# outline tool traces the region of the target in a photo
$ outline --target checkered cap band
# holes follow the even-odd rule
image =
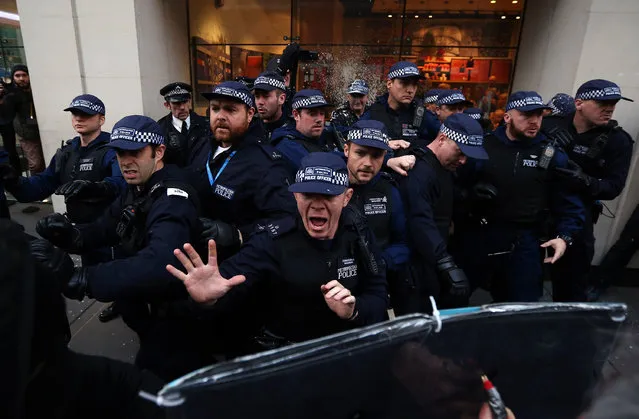
[[[391,71],[387,76],[389,80],[400,77],[404,77],[419,76],[420,74],[418,68],[415,66],[408,66],[403,68],[402,68]]]
[[[259,89],[258,85],[269,85],[281,90],[286,90],[286,87],[284,82],[274,79],[268,77],[260,76],[255,80],[254,84],[254,88]]]
[[[435,103],[437,100],[438,96],[436,93],[435,95],[425,96],[424,98],[424,102],[429,103]]]
[[[354,141],[362,139],[377,141],[381,142],[386,145],[390,144],[389,143],[388,136],[380,130],[372,128],[364,128],[360,129],[352,129],[348,132],[347,139],[349,141]]]
[[[462,101],[466,101],[465,97],[462,93],[456,92],[449,95],[443,97],[437,101],[437,105],[448,104],[455,102]]]
[[[349,186],[349,182],[348,173],[345,171],[336,171],[328,167],[320,166],[309,166],[311,167],[301,168],[296,175],[296,183],[311,182],[320,182],[347,187]]]
[[[104,115],[105,114],[105,110],[103,106],[98,104],[95,104],[89,101],[82,99],[75,99],[69,106],[69,108],[85,108]]]
[[[320,104],[321,105],[326,105],[328,104],[326,100],[323,96],[319,95],[314,95],[316,96],[303,97],[296,99],[292,104],[292,109],[306,108],[307,107]]]
[[[239,99],[249,107],[255,107],[254,102],[252,96],[246,93],[232,88],[216,86],[212,92],[212,94],[234,97]]]
[[[506,107],[506,111],[532,105],[547,106],[543,102],[541,97],[537,96],[530,96],[522,99],[514,100],[508,103]]]
[[[172,90],[166,94],[165,95],[164,97],[170,97],[178,95],[190,95],[191,93],[187,90],[183,88],[184,87],[178,85]]]
[[[133,128],[123,127],[118,127],[113,130],[110,137],[111,141],[120,140],[125,140],[133,142],[153,144],[159,145],[164,144],[164,137],[159,134],[151,132],[145,132],[139,131]]]
[[[602,89],[586,91],[581,93],[576,96],[576,99],[587,100],[598,100],[603,98],[607,98],[611,96],[616,96],[621,97],[621,91],[619,87],[614,86],[610,86]]]
[[[483,135],[470,135],[456,131],[451,129],[445,125],[441,125],[440,131],[447,137],[458,143],[471,146],[483,146]]]
[[[480,120],[481,118],[481,114],[479,113],[465,113],[473,119],[476,120]]]
[[[558,115],[562,114],[562,111],[557,107],[553,101],[549,101],[548,105],[551,109],[551,115]]]

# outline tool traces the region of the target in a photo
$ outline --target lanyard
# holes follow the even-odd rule
[[[216,181],[222,173],[227,166],[232,157],[235,155],[236,151],[234,151],[230,153],[230,154],[226,159],[217,173],[215,177],[213,177],[210,166],[209,162],[211,158],[212,154],[212,152],[209,153],[209,157],[207,160],[206,169],[207,167],[207,172],[209,180],[211,186],[213,186]]]

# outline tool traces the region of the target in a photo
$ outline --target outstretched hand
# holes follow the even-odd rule
[[[224,296],[229,290],[247,280],[244,275],[237,275],[229,279],[224,278],[220,273],[218,267],[216,245],[214,240],[209,240],[208,245],[208,263],[204,264],[200,257],[192,246],[187,242],[183,247],[186,255],[179,249],[174,249],[174,254],[181,263],[186,271],[186,274],[178,269],[171,265],[166,266],[167,271],[183,282],[188,292],[193,300],[199,303],[213,303],[218,299]]]

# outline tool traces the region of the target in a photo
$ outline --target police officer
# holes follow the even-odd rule
[[[531,302],[538,300],[542,294],[542,263],[554,263],[561,258],[582,226],[584,217],[584,208],[579,198],[564,189],[558,179],[556,168],[567,166],[568,158],[562,150],[553,146],[540,132],[542,113],[547,107],[536,92],[520,91],[510,95],[506,108],[505,124],[486,136],[483,144],[490,159],[482,164],[476,164],[468,179],[479,201],[486,201],[482,213],[475,218],[479,221],[455,226],[459,245],[457,261],[467,274],[473,286],[484,285],[491,281],[491,291],[495,301]],[[547,227],[548,209],[554,223]],[[544,259],[542,253],[546,248],[550,254]]]
[[[341,157],[333,153],[312,153],[304,158],[294,184],[288,189],[295,194],[299,214],[269,224],[263,231],[257,234],[234,256],[217,266],[215,242],[209,241],[209,263],[205,265],[190,245],[184,246],[187,256],[176,248],[176,254],[186,270],[186,274],[171,266],[166,268],[184,283],[188,292],[195,302],[209,304],[215,302],[213,310],[220,310],[238,303],[243,295],[252,291],[258,292],[265,305],[260,315],[263,328],[257,339],[262,350],[323,336],[360,326],[368,325],[385,320],[387,304],[386,284],[383,269],[378,265],[379,253],[369,244],[374,240],[369,230],[346,218],[343,211],[352,196],[346,165]]]
[[[297,92],[292,101],[292,113],[295,124],[287,125],[273,132],[271,143],[284,157],[288,165],[289,171],[293,176],[300,166],[302,158],[311,152],[330,151],[336,148],[342,151],[343,147],[336,146],[332,140],[332,131],[325,130],[326,111],[329,105],[321,91],[310,89],[304,89]]]
[[[558,93],[546,104],[551,108],[545,111],[544,116],[565,116],[569,114],[574,114],[576,110],[575,105],[575,101],[573,97],[567,94],[563,93]]]
[[[443,90],[439,93],[436,103],[435,101],[436,108],[435,110],[440,123],[447,119],[450,115],[463,112],[465,108],[472,106],[472,102],[467,100],[461,91],[448,89],[449,90]]]
[[[601,211],[600,200],[611,200],[619,196],[625,185],[631,160],[633,142],[630,136],[612,118],[617,103],[621,100],[630,100],[622,96],[618,85],[610,81],[597,79],[586,82],[580,86],[575,97],[576,112],[563,116],[546,118],[543,128],[547,135],[566,150],[571,161],[569,167],[560,173],[565,184],[580,196],[586,207],[586,218],[582,234],[575,238],[574,245],[563,260],[552,270],[554,297],[557,301],[583,301],[586,279],[594,253],[594,243],[593,226]],[[590,289],[591,297],[596,298],[598,285],[594,284],[594,289]]]
[[[272,147],[261,143],[262,126],[260,120],[254,120],[255,107],[253,95],[242,83],[229,81],[218,84],[211,93],[202,93],[210,101],[211,125],[213,136],[212,150],[205,166],[194,173],[193,183],[198,190],[202,207],[202,215],[213,222],[204,227],[214,235],[208,236],[219,241],[220,248],[224,247],[222,242],[226,243],[229,249],[235,248],[249,237],[258,225],[262,225],[271,219],[275,219],[295,213],[295,204],[287,189],[289,177],[282,155]],[[225,235],[228,240],[221,240],[217,233]]]
[[[436,117],[436,102],[439,95],[442,89],[429,89],[424,95],[424,105],[426,110],[430,112]]]
[[[467,115],[455,114],[448,118],[442,125],[436,139],[423,149],[416,149],[417,162],[406,178],[400,180],[400,191],[404,201],[407,220],[409,246],[413,257],[412,262],[414,287],[412,298],[404,301],[400,311],[404,313],[429,310],[428,296],[432,296],[438,300],[438,304],[447,307],[462,306],[466,304],[470,292],[468,281],[447,250],[447,245],[453,210],[453,179],[452,172],[467,162],[468,157],[479,159],[486,159],[486,153],[482,146],[483,142],[483,132],[479,124]]]
[[[166,142],[165,164],[177,164],[181,168],[192,164],[203,163],[207,151],[206,148],[210,134],[209,125],[205,119],[197,114],[192,109],[192,88],[189,84],[181,82],[173,82],[163,87],[160,91],[165,100],[164,106],[169,110],[169,114],[158,120],[158,124],[163,128]]]
[[[289,122],[289,117],[283,111],[283,106],[286,100],[286,87],[283,79],[278,73],[268,71],[260,74],[255,80],[253,87],[253,93],[255,97],[255,101],[257,113],[262,121],[267,135],[266,143],[270,142],[273,131]]]
[[[117,301],[124,320],[140,337],[140,349],[135,361],[138,366],[149,369],[165,379],[173,378],[201,366],[199,356],[184,353],[185,349],[198,351],[197,344],[187,348],[190,322],[184,320],[174,313],[169,303],[185,296],[174,280],[164,269],[165,264],[174,263],[172,249],[199,236],[199,223],[197,217],[197,201],[192,190],[183,178],[182,171],[174,165],[164,165],[163,160],[165,149],[163,131],[156,122],[145,116],[132,115],[119,120],[113,128],[109,146],[116,150],[119,166],[128,185],[125,193],[111,205],[101,218],[91,224],[75,225],[59,213],[50,215],[37,222],[36,229],[40,235],[66,251],[80,253],[98,247],[119,243],[127,257],[96,265],[75,268],[62,277],[64,296],[81,301],[86,295],[101,301]]]
[[[44,199],[54,193],[64,195],[70,221],[78,223],[86,223],[96,219],[119,193],[124,183],[113,151],[106,147],[109,140],[109,133],[101,130],[105,120],[105,107],[101,100],[92,95],[83,95],[75,97],[66,111],[71,111],[73,128],[80,135],[68,141],[57,151],[46,170],[41,173],[28,178],[22,177],[10,167],[3,167],[2,176],[5,186],[19,202],[31,202]]]
[[[463,113],[469,116],[480,124],[485,133],[492,132],[492,125],[489,120],[488,120],[482,116],[481,110],[477,108],[472,107],[470,108],[463,109]]]
[[[368,110],[368,99],[369,87],[365,80],[359,79],[355,79],[350,85],[347,90],[347,101],[332,112],[331,119],[331,125],[343,132],[347,132],[348,128],[357,122],[364,112]]]
[[[374,235],[377,245],[381,250],[381,255],[386,267],[389,286],[389,293],[393,300],[400,297],[401,281],[405,281],[407,263],[409,259],[409,251],[406,236],[406,220],[400,194],[393,179],[384,172],[380,172],[386,153],[390,151],[384,125],[378,121],[358,121],[349,130],[344,153],[347,159],[347,164],[350,186],[353,190],[351,205],[355,206],[365,218],[367,223]]]
[[[366,120],[376,120],[382,122],[386,127],[391,143],[396,155],[406,154],[406,149],[411,145],[422,147],[426,145],[436,137],[439,127],[439,123],[433,115],[425,110],[420,100],[415,99],[418,84],[424,77],[414,63],[402,61],[393,65],[388,73],[386,85],[389,92],[379,97],[361,119]],[[407,144],[395,140],[404,140]]]

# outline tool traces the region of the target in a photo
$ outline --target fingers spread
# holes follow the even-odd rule
[[[187,280],[187,275],[171,265],[167,265],[166,267],[167,271],[173,275],[175,277],[183,282]]]
[[[246,278],[244,275],[236,275],[228,280],[228,285],[231,287],[233,287],[245,282]]]
[[[174,249],[174,254],[183,266],[186,269],[187,273],[192,271],[194,268],[193,264],[192,264],[190,259],[179,249]]]
[[[204,265],[200,257],[191,244],[187,243],[183,246],[186,253],[190,259],[194,267],[200,267]]]

